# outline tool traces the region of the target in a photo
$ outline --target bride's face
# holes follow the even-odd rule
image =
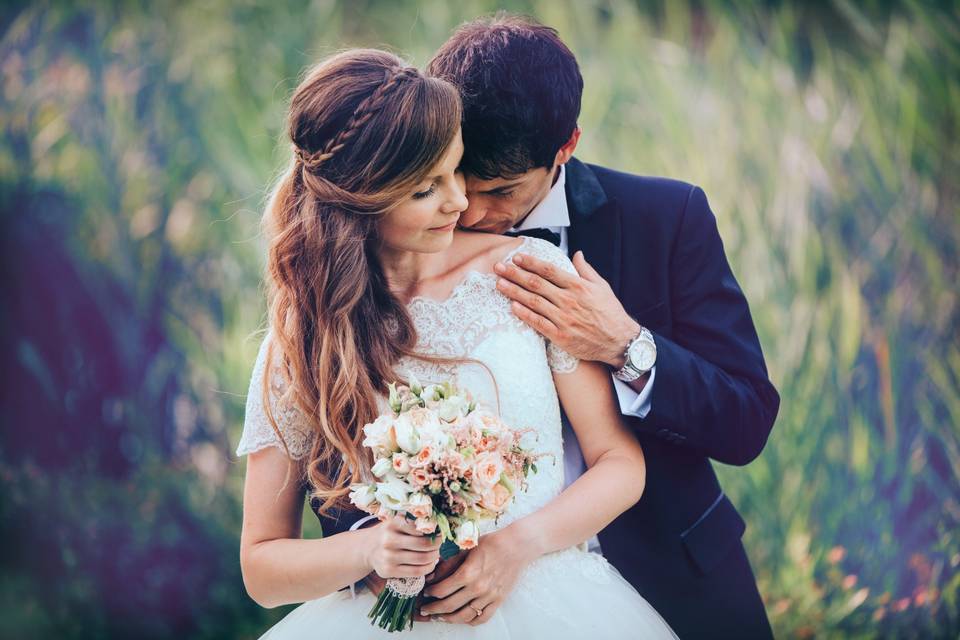
[[[464,150],[459,130],[442,158],[423,181],[396,207],[384,216],[379,224],[378,231],[383,246],[393,251],[410,251],[422,253],[431,253],[441,251],[450,245],[456,225],[461,213],[467,206],[463,174],[457,170]]]

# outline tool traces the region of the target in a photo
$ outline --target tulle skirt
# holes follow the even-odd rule
[[[543,556],[525,570],[514,589],[487,623],[475,626],[438,622],[414,622],[413,628],[391,634],[373,625],[367,616],[376,599],[368,590],[359,591],[354,599],[347,590],[302,604],[261,637],[266,640],[384,638],[448,638],[456,640],[514,640],[583,638],[591,640],[622,638],[663,639],[676,637],[662,618],[602,556],[575,548]]]

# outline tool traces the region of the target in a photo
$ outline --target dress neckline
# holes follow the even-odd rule
[[[454,286],[446,297],[440,299],[419,295],[411,297],[405,305],[409,308],[416,304],[430,305],[435,306],[443,306],[462,295],[463,291],[467,290],[469,285],[478,280],[483,280],[489,278],[495,278],[498,276],[491,271],[482,271],[475,269],[469,269],[462,279]],[[531,239],[523,235],[521,242],[515,247],[509,251],[497,263],[506,263],[524,248],[528,245]]]

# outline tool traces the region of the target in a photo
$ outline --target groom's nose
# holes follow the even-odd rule
[[[486,211],[481,205],[477,203],[478,198],[468,196],[468,206],[462,212],[459,221],[459,226],[467,228],[471,228],[481,221],[485,217]]]

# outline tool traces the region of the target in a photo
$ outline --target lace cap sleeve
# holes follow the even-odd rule
[[[309,453],[313,439],[314,433],[304,415],[293,404],[291,399],[283,397],[287,387],[279,367],[280,356],[275,353],[269,367],[266,361],[268,348],[273,334],[268,334],[262,342],[252,374],[246,402],[246,408],[243,429],[236,455],[241,456],[272,446],[284,451],[283,444],[271,425],[263,404],[263,379],[269,370],[270,380],[270,399],[273,416],[278,428],[282,434],[292,458],[298,459]]]
[[[568,257],[560,249],[549,242],[538,238],[527,238],[522,251],[552,264],[569,273],[577,275],[577,271]],[[555,373],[572,373],[578,366],[579,360],[558,346],[547,340],[547,357],[550,368]]]

